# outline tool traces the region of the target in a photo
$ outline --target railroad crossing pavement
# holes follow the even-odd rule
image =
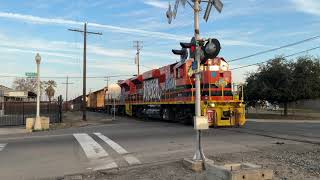
[[[87,172],[98,169],[119,168],[149,163],[179,159],[187,157],[192,157],[194,150],[194,131],[191,126],[186,126],[174,123],[151,121],[139,121],[127,118],[122,118],[110,124],[104,125],[65,129],[46,132],[40,132],[31,134],[5,135],[0,135],[0,179],[32,179],[44,177],[55,177],[74,173]],[[320,135],[320,123],[306,123],[256,122],[248,122],[245,128],[211,129],[203,133],[203,145],[205,154],[215,155],[216,154],[252,151],[259,148],[266,148],[275,144],[280,141],[287,144],[299,144],[303,145],[305,139],[319,139]],[[279,137],[284,135],[288,138]]]

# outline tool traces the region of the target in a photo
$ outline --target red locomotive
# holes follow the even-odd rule
[[[126,80],[121,81],[117,84],[120,86],[118,95],[111,95],[108,88],[103,89],[105,98],[105,109],[109,112],[115,111],[120,114],[125,114],[131,116],[153,118],[157,118],[170,121],[177,121],[185,123],[192,123],[194,114],[195,104],[195,97],[194,76],[192,73],[192,59],[175,63],[157,69],[153,69],[142,74]],[[201,67],[201,110],[202,115],[207,116],[210,126],[242,126],[245,122],[245,115],[242,90],[242,86],[235,86],[232,82],[232,76],[227,62],[221,56],[216,58],[207,60]]]

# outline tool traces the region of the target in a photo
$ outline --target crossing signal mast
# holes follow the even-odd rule
[[[194,59],[192,66],[192,68],[195,72],[195,86],[196,90],[195,103],[195,115],[194,119],[195,129],[197,130],[196,139],[196,151],[193,160],[198,161],[204,162],[205,158],[202,150],[201,143],[201,129],[206,129],[209,127],[202,128],[197,126],[198,122],[204,123],[204,122],[208,123],[201,115],[201,111],[200,104],[201,100],[200,87],[200,78],[201,74],[200,69],[200,65],[204,63],[207,59],[215,58],[219,53],[221,48],[220,44],[218,40],[213,38],[205,39],[201,39],[200,36],[199,18],[200,10],[200,2],[207,2],[206,11],[203,18],[207,22],[209,18],[212,7],[213,5],[217,11],[221,13],[223,7],[223,3],[219,0],[191,0],[191,2],[187,0],[176,0],[172,11],[170,2],[166,14],[169,24],[171,24],[172,20],[176,18],[178,8],[180,3],[181,3],[184,8],[187,3],[193,9],[194,13],[194,37],[192,38],[190,43],[180,43],[182,50],[172,50],[173,53],[179,55],[181,60],[185,60],[187,55],[186,49],[189,49],[189,57]]]

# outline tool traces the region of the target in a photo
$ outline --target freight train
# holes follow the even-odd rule
[[[114,88],[107,87],[91,93],[87,97],[87,108],[92,110],[103,111],[137,117],[139,118],[158,119],[180,122],[187,124],[192,124],[195,110],[195,80],[192,68],[193,58],[187,60],[178,62],[145,72],[129,79],[118,81],[118,88]],[[224,127],[235,126],[239,127],[244,125],[246,121],[245,116],[245,110],[243,98],[243,88],[239,85],[235,85],[232,81],[232,75],[227,62],[223,57],[216,57],[205,61],[201,66],[201,115],[206,116],[211,127]]]

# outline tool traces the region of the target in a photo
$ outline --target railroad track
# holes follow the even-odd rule
[[[236,132],[241,133],[253,135],[256,135],[266,137],[277,139],[294,141],[299,142],[312,144],[316,145],[320,145],[320,138],[316,136],[297,135],[295,134],[288,134],[282,133],[284,134],[279,134],[279,132],[269,131],[258,129],[248,129],[242,128],[244,129],[236,128],[238,129],[232,128],[226,128],[224,129],[219,129],[219,130]]]

